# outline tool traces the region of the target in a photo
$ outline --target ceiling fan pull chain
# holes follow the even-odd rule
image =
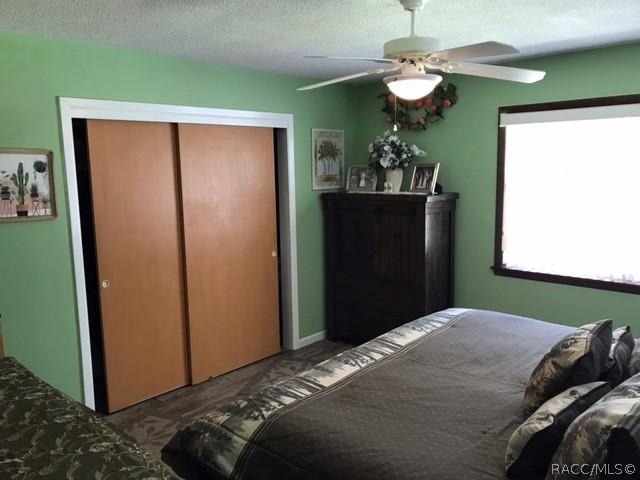
[[[393,131],[396,132],[398,131],[397,116],[397,97],[394,93],[394,118]]]

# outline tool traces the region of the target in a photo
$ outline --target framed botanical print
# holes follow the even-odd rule
[[[51,219],[56,217],[52,162],[52,152],[47,150],[25,149],[0,149],[0,222],[39,220]]]
[[[349,192],[375,192],[377,184],[377,175],[375,167],[365,166],[367,165],[361,166],[354,165],[349,167],[349,173],[348,171],[346,190]]]
[[[414,167],[411,183],[410,191],[416,193],[434,194],[440,163],[436,164],[419,164]]]
[[[313,190],[325,190],[342,188],[343,184],[344,158],[344,131],[333,129],[312,129],[312,186]]]

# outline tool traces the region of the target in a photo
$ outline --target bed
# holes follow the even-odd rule
[[[185,478],[279,479],[284,478],[317,479],[425,479],[504,479],[504,453],[510,435],[523,420],[521,402],[528,377],[544,353],[573,328],[495,312],[461,309],[449,309],[411,322],[332,358],[299,375],[208,414],[178,432],[163,450],[163,459]]]
[[[154,459],[133,441],[117,431],[92,411],[71,399],[38,378],[12,358],[0,358],[0,477],[4,480],[15,479],[26,480],[39,478],[120,480],[125,479],[160,479],[165,480],[177,478],[169,468]]]

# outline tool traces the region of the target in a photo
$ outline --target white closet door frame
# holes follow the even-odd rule
[[[278,148],[278,162],[280,219],[280,247],[282,298],[283,302],[281,315],[282,319],[283,347],[287,349],[297,349],[324,338],[324,332],[300,339],[299,333],[297,255],[293,116],[290,114],[142,103],[58,97],[62,137],[67,201],[69,213],[75,283],[75,296],[80,345],[84,404],[94,410],[95,404],[88,313],[82,244],[82,238],[72,126],[72,118],[90,119],[226,125],[268,127],[276,129],[276,140]]]

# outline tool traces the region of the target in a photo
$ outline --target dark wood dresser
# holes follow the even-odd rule
[[[440,195],[373,193],[326,193],[322,195],[325,227],[325,266],[327,331],[329,339],[357,343],[361,343],[405,323],[430,313],[451,307],[453,299],[453,256],[454,214],[458,193],[445,193]]]

